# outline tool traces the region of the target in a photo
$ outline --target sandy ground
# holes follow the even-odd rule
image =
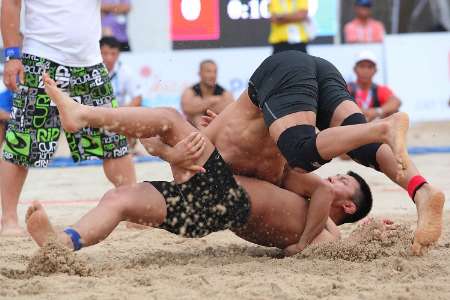
[[[28,276],[24,271],[28,267],[28,271],[52,259],[43,254],[35,255],[37,248],[30,238],[0,238],[0,299],[191,299],[195,298],[228,299],[450,299],[450,293],[450,248],[450,212],[446,204],[445,231],[438,245],[425,256],[420,258],[408,256],[408,248],[415,222],[415,208],[405,192],[391,183],[383,176],[353,163],[336,160],[320,170],[319,174],[325,176],[353,169],[365,177],[372,186],[375,199],[373,215],[379,217],[389,216],[401,225],[389,238],[378,237],[376,228],[356,233],[360,238],[357,243],[342,242],[338,245],[328,245],[318,249],[311,249],[302,256],[278,260],[278,250],[256,246],[239,239],[230,232],[219,232],[198,240],[184,239],[156,229],[142,231],[130,230],[121,226],[101,244],[81,251],[72,257],[69,252],[61,256],[65,259],[52,261],[63,271],[77,272],[83,276],[60,273]],[[103,175],[101,167],[31,170],[18,208],[22,217],[29,202],[36,199],[43,202],[53,222],[59,226],[71,224],[96,203],[103,193],[111,187]],[[446,197],[450,198],[450,181],[447,174],[450,169],[450,154],[433,154],[412,157],[424,176],[444,190]],[[415,124],[410,133],[410,146],[450,146],[450,124]],[[165,163],[144,163],[136,165],[139,180],[170,179],[170,171]],[[355,230],[356,225],[347,225],[343,227],[345,237]],[[62,145],[58,154],[66,155],[66,146]]]

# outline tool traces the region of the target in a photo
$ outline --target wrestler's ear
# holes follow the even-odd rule
[[[352,214],[356,213],[357,208],[353,201],[349,200],[347,200],[342,203],[342,207],[345,213],[348,214],[352,215]]]

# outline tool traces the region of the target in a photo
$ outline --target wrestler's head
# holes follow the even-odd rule
[[[368,215],[372,207],[372,194],[370,188],[364,179],[356,173],[350,171],[344,175],[339,174],[328,178],[332,185],[336,196],[331,206],[330,215],[337,224],[352,223],[362,219],[363,218]]]

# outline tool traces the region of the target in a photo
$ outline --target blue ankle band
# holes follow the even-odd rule
[[[74,248],[75,252],[76,251],[80,250],[83,246],[82,242],[81,241],[81,237],[79,233],[75,230],[72,228],[69,227],[64,230],[64,232],[71,238]]]

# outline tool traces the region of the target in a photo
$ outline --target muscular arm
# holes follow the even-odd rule
[[[127,14],[131,9],[131,5],[128,3],[122,3],[118,4],[102,4],[101,7],[101,11],[104,13],[125,14]]]
[[[334,193],[330,183],[316,175],[311,173],[304,174],[291,169],[290,168],[283,181],[283,186],[287,189],[300,195],[307,198],[310,198],[310,202],[307,215],[305,228],[299,242],[297,244],[298,252],[302,251],[307,246],[323,231],[327,222],[331,205],[334,198]]]

